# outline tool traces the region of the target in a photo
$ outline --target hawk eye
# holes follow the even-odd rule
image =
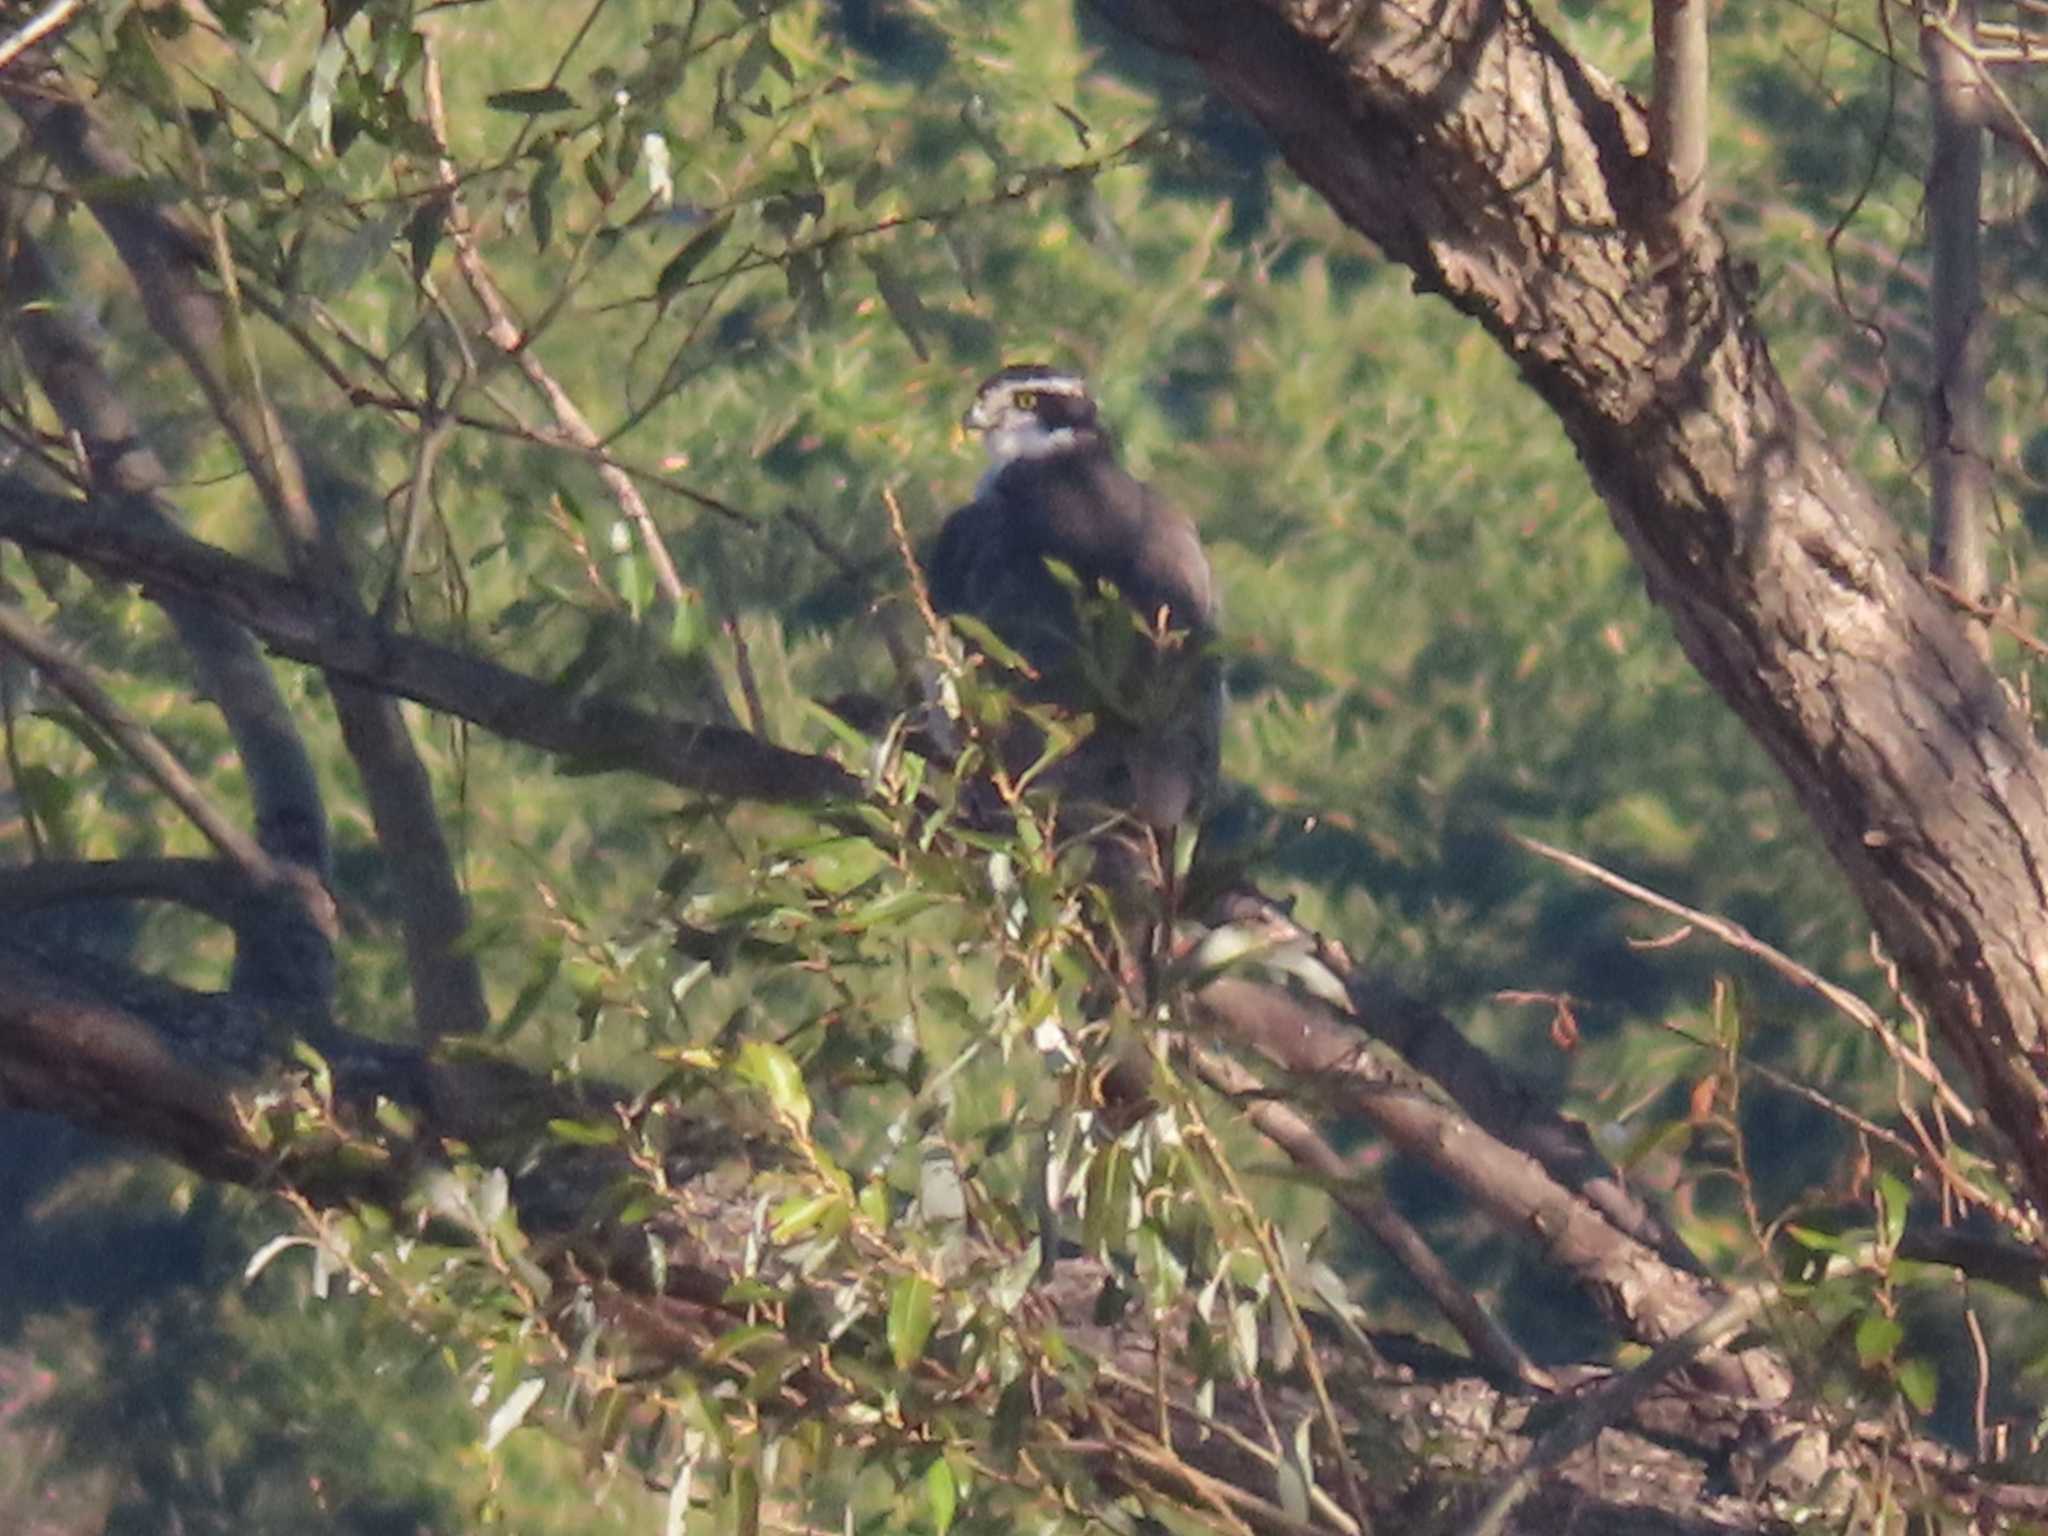
[[[1035,391],[1025,390],[1016,393],[1014,397],[1015,404],[1020,408],[1028,410],[1036,408],[1040,396]]]

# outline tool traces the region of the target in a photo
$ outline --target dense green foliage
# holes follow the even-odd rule
[[[1757,1262],[1760,1233],[1793,1206],[1869,1222],[1826,1115],[1760,1081],[1745,1086],[1739,1131],[1687,1112],[1731,1045],[1854,1107],[1890,1101],[1881,1055],[1824,1010],[1704,942],[1643,948],[1672,925],[1534,861],[1502,834],[1536,834],[1743,924],[1821,972],[1883,995],[1863,922],[1766,760],[1685,666],[1555,424],[1482,336],[1364,249],[1192,80],[1060,0],[1015,5],[638,3],[424,7],[374,0],[325,35],[317,10],[217,5],[218,32],[170,8],[102,7],[64,45],[166,200],[218,214],[250,286],[276,294],[306,346],[251,316],[255,355],[369,589],[401,577],[406,621],[537,674],[637,694],[676,715],[746,717],[753,688],[776,740],[859,755],[808,700],[894,687],[885,624],[923,644],[881,497],[892,489],[922,537],[975,480],[952,425],[974,382],[1004,360],[1047,357],[1088,373],[1133,465],[1197,516],[1223,585],[1232,676],[1226,800],[1208,840],[1541,1083],[1672,1202],[1686,1237],[1731,1274]],[[417,722],[472,896],[500,1047],[522,1061],[749,1102],[761,1135],[798,1153],[772,1218],[789,1242],[837,1224],[869,1245],[874,1287],[847,1306],[897,1353],[995,1325],[919,1292],[959,1217],[919,1144],[952,1148],[999,1231],[1033,1175],[1020,1123],[1056,1115],[1059,1085],[1033,1065],[1032,1030],[1081,993],[1070,867],[977,863],[879,811],[866,823],[698,804],[620,775],[589,776],[423,715]],[[44,1174],[18,1252],[189,1250],[130,1286],[8,1284],[0,1342],[68,1378],[20,1421],[56,1433],[47,1476],[122,1509],[181,1482],[185,1456],[244,1480],[185,1507],[186,1529],[445,1529],[488,1510],[532,1531],[657,1518],[627,1476],[590,1508],[573,1462],[516,1431],[482,1454],[465,1395],[503,1404],[543,1352],[518,1326],[481,1327],[414,1265],[429,1343],[352,1299],[315,1302],[291,1253],[244,1292],[234,1277],[276,1213],[228,1212],[182,1176],[84,1163]],[[1801,10],[1732,0],[1717,21],[1716,189],[1732,239],[1759,264],[1778,359],[1904,521],[1916,520],[1918,109],[1911,84]],[[484,362],[433,184],[419,35],[434,38],[467,208],[535,350],[642,482],[689,593],[674,612],[590,461],[522,428],[547,416],[504,362]],[[111,856],[204,849],[78,719],[42,706],[9,720],[9,765],[23,811],[0,845]],[[84,218],[61,240],[200,534],[267,551],[262,515],[227,447],[153,341]],[[4,555],[0,567],[233,806],[239,769],[146,603]],[[2025,592],[2044,480],[2041,199],[2015,172],[1994,208],[2004,556]],[[397,920],[351,771],[307,673],[280,670],[313,738],[339,841],[347,1022],[393,1036],[409,1029]],[[1147,1142],[1086,1178],[1207,1191],[1166,1225],[1107,1232],[1149,1285],[1249,1258],[1222,1166],[1259,1166],[1249,1139],[1225,1129],[1228,1158]],[[1566,1355],[1601,1337],[1505,1243],[1431,1188],[1391,1173],[1388,1190]],[[945,1530],[970,1466],[900,1446],[843,1489],[865,1519]],[[1273,1176],[1264,1197],[1386,1326],[1440,1330],[1324,1219],[1321,1196]],[[167,908],[108,944],[194,986],[225,977],[225,937]],[[1628,79],[1647,73],[1642,17],[1568,4],[1565,34]],[[453,405],[411,565],[397,569],[421,426],[395,399]],[[604,1441],[627,1468],[681,1455],[709,1410],[673,1406],[681,1438]],[[511,1237],[459,1300],[517,1292]],[[1911,1352],[1940,1357],[1952,1322],[1928,1304]],[[35,1490],[0,1483],[0,1524],[33,1519]],[[570,1394],[546,1404],[587,1427],[608,1410]],[[1555,1041],[1548,997],[1568,997],[1577,1042]],[[2040,1351],[2039,1321],[2001,1319],[2016,1349]],[[312,353],[365,393],[352,407]],[[987,1527],[1014,1513],[982,1486]]]

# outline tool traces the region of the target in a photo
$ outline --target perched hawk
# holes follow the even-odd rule
[[[931,596],[940,613],[973,615],[1030,663],[1038,679],[1020,690],[1029,698],[1096,715],[1097,730],[1063,767],[1062,788],[1166,833],[1199,812],[1217,777],[1222,703],[1219,665],[1210,643],[1218,610],[1209,566],[1192,522],[1120,466],[1085,383],[1073,374],[1037,363],[1006,367],[982,384],[962,422],[984,438],[990,461],[973,501],[946,519],[927,562]],[[1100,624],[1106,605],[1092,597],[1104,582],[1135,612],[1137,623]],[[1078,583],[1061,581],[1047,561],[1068,567]]]

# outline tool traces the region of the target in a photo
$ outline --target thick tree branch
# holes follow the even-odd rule
[[[1208,1027],[1263,1056],[1288,1074],[1301,1093],[1318,1095],[1324,1107],[1361,1115],[1397,1149],[1456,1185],[1501,1230],[1536,1242],[1547,1260],[1567,1272],[1623,1336],[1653,1345],[1676,1338],[1714,1310],[1724,1298],[1712,1282],[1666,1262],[1654,1250],[1619,1230],[1577,1192],[1556,1181],[1536,1159],[1492,1136],[1430,1092],[1425,1082],[1377,1055],[1355,1022],[1321,1003],[1251,979],[1228,976],[1205,985],[1194,997],[1197,1016]],[[1704,1362],[1703,1374],[1725,1393],[1768,1403],[1783,1402],[1793,1386],[1782,1364],[1764,1350]]]
[[[6,868],[0,883],[0,913],[33,911],[62,903],[131,900],[171,902],[191,908],[232,926],[242,920],[252,899],[261,898],[238,869],[218,860],[174,857],[75,861],[50,860]]]
[[[278,653],[370,688],[387,691],[484,728],[501,737],[560,755],[581,770],[628,770],[686,789],[733,799],[778,803],[813,803],[859,796],[862,782],[828,759],[769,745],[740,730],[664,719],[603,696],[573,694],[439,643],[367,624],[337,629],[318,620],[312,597],[300,584],[171,529],[141,527],[99,502],[79,503],[0,476],[0,537],[67,558],[105,577],[136,582],[157,602],[180,596],[205,601]]]
[[[1566,50],[1524,1],[1216,0],[1170,5],[1135,0],[1140,32],[1197,59],[1215,86],[1262,123],[1293,168],[1350,224],[1488,331],[1559,418],[1690,659],[1774,758],[1950,1048],[1969,1065],[2038,1205],[2048,1205],[2048,806],[2048,762],[1945,602],[1922,581],[1898,530],[1785,391],[1749,307],[1751,281],[1710,224],[1676,255],[1658,237],[1672,194],[1638,103]]]

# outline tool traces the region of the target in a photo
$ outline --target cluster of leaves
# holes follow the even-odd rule
[[[540,1408],[596,1463],[665,1490],[668,1530],[697,1508],[738,1530],[765,1518],[866,1530],[1100,1523],[1120,1506],[1080,1498],[1102,1456],[1070,1445],[1076,1416],[1114,1444],[1116,1418],[1099,1400],[1105,1374],[1143,1392],[1152,1386],[1029,1303],[1063,1251],[1098,1258],[1110,1279],[1094,1308],[1103,1329],[1130,1311],[1177,1335],[1206,1413],[1218,1386],[1288,1369],[1308,1350],[1305,1305],[1361,1335],[1362,1318],[1333,1269],[1309,1253],[1319,1203],[1247,1184],[1244,1129],[1199,1100],[1177,1070],[1185,969],[1134,996],[1122,967],[1130,905],[1096,885],[1091,841],[1062,829],[1057,800],[1032,784],[1060,759],[1057,745],[1013,781],[984,745],[1018,722],[1014,698],[957,662],[950,676],[966,747],[946,769],[905,748],[900,724],[879,742],[839,726],[853,757],[870,765],[873,797],[828,828],[764,836],[708,809],[670,824],[675,858],[657,917],[666,987],[650,987],[619,951],[588,951],[589,1035],[664,994],[663,1043],[639,1060],[654,1075],[617,1115],[509,1127],[502,1145],[466,1149],[414,1183],[402,1206],[305,1214],[314,1235],[279,1237],[250,1266],[308,1246],[322,1284],[336,1274],[398,1306],[456,1351],[491,1409],[482,1441],[493,1450]],[[550,1149],[588,1155],[588,1179],[574,1188],[579,1230],[610,1231],[657,1295],[709,1212],[705,1190],[747,1190],[746,1264],[717,1297],[719,1323],[674,1360],[636,1323],[549,1278],[520,1214],[559,1203],[486,1160],[509,1150],[528,1166]],[[262,1136],[304,1166],[403,1159],[415,1133],[404,1111],[385,1104],[368,1138],[336,1113],[322,1064],[312,1056],[304,1091],[258,1107]],[[1305,1519],[1318,1489],[1308,1423],[1277,1470],[1284,1508]],[[1151,1100],[1104,1101],[1106,1077],[1135,1061]],[[756,871],[743,892],[714,874],[724,857]],[[1072,724],[1032,710],[1047,735],[1072,746]]]

